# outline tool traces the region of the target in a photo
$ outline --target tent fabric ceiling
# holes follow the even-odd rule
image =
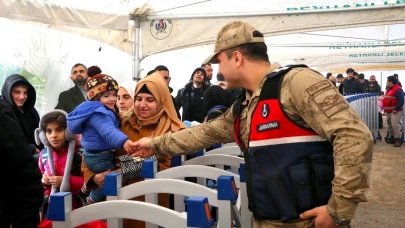
[[[244,20],[253,25],[267,37],[266,42],[269,46],[269,55],[278,61],[295,61],[299,59],[305,59],[307,63],[317,65],[315,59],[324,59],[332,57],[327,63],[323,63],[323,68],[332,67],[337,67],[345,61],[355,63],[374,59],[359,57],[354,61],[350,58],[344,61],[344,57],[352,54],[393,53],[399,53],[399,59],[404,51],[403,46],[389,46],[368,48],[331,48],[327,45],[333,46],[342,45],[346,42],[351,43],[345,46],[363,46],[364,42],[384,43],[386,36],[385,25],[391,25],[388,38],[397,42],[405,42],[401,34],[405,27],[397,24],[405,24],[405,1],[401,0],[393,1],[365,1],[334,0],[325,5],[325,1],[317,0],[276,0],[272,1],[250,0],[214,0],[198,1],[180,0],[176,1],[162,0],[90,0],[86,1],[76,0],[0,0],[0,17],[23,21],[45,24],[51,29],[59,30],[96,40],[131,54],[132,46],[130,42],[125,42],[131,38],[131,27],[128,22],[130,14],[134,13],[141,18],[141,57],[167,51],[202,45],[213,44],[216,34],[223,25],[234,20]],[[388,56],[379,62],[399,61],[396,57],[392,58]],[[304,34],[316,31],[320,36]],[[298,46],[313,46],[317,45],[323,47],[293,47]],[[275,47],[277,43],[285,47]],[[353,39],[343,38],[345,36],[355,38]],[[255,13],[261,16],[251,16]],[[241,17],[236,15],[246,15]]]

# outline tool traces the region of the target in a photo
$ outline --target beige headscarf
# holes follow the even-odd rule
[[[121,88],[121,87],[125,89],[131,97],[134,101],[135,100],[134,95],[135,90],[136,86],[137,83],[134,81],[126,81],[124,82],[123,82],[119,84],[119,88]]]
[[[157,124],[157,126],[154,135],[157,136],[162,135],[170,131],[175,132],[187,127],[178,119],[172,99],[167,85],[163,78],[159,73],[155,72],[139,81],[136,86],[135,91],[134,103],[135,103],[136,97],[142,87],[145,85],[155,98],[157,102],[157,113],[153,116],[149,118],[145,119],[140,116],[135,110],[135,104],[130,113],[129,111],[127,118],[124,119],[124,121],[129,121],[133,124],[136,123],[142,126]]]

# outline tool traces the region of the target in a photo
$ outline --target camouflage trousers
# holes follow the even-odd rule
[[[299,219],[286,223],[280,222],[282,221],[272,220],[255,220],[253,217],[253,227],[256,228],[315,228],[314,223],[314,219],[304,220],[304,221]]]
[[[390,136],[396,138],[401,138],[402,134],[402,127],[401,122],[403,115],[403,111],[398,111],[396,114],[392,113],[386,113],[387,119],[388,128]]]

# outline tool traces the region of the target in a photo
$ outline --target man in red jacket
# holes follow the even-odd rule
[[[394,144],[394,147],[400,147],[402,143],[401,134],[402,127],[400,122],[402,118],[403,114],[404,97],[404,93],[402,89],[398,84],[398,81],[395,76],[389,76],[387,79],[387,90],[386,90],[383,102],[383,107],[384,111],[387,115],[387,122],[389,130],[390,137],[387,143]]]

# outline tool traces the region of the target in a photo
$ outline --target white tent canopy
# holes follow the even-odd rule
[[[0,0],[0,16],[13,19],[41,22],[53,28],[95,39],[132,54],[130,42],[125,42],[132,39],[128,34],[130,13],[141,21],[141,36],[142,52],[140,58],[156,53],[207,44],[212,44],[219,29],[228,22],[236,19],[247,21],[253,25],[266,36],[273,36],[297,33],[369,26],[401,24],[405,23],[405,0],[350,1],[344,0],[323,1],[309,0],[300,1],[296,0],[276,0],[272,1],[250,0],[225,0],[197,1],[181,0],[175,1],[153,0],[148,1],[94,0],[83,1],[77,0],[23,0]],[[368,30],[369,35],[376,31]]]
[[[405,0],[329,0],[275,0],[269,1],[253,0],[113,0],[0,0],[0,27],[5,35],[0,38],[0,60],[4,63],[11,62],[34,74],[46,78],[47,95],[43,107],[48,110],[54,107],[59,92],[71,86],[69,78],[70,67],[77,62],[102,66],[103,72],[108,72],[121,81],[128,80],[138,75],[143,68],[142,76],[156,65],[163,64],[168,65],[173,79],[172,84],[179,80],[174,89],[179,89],[189,77],[191,73],[213,50],[213,44],[217,33],[223,25],[234,20],[243,20],[253,25],[265,35],[270,61],[285,64],[306,64],[320,71],[342,72],[349,67],[361,70],[394,70],[405,69],[405,4]],[[131,61],[136,71],[131,73]],[[142,68],[138,65],[142,59]]]

